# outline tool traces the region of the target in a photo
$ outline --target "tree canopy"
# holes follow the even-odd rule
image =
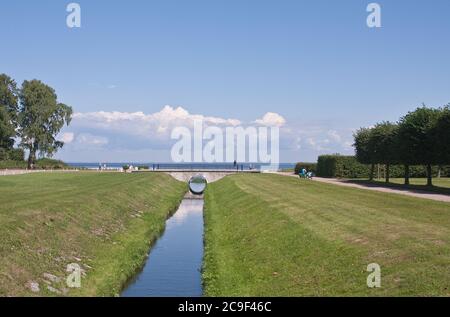
[[[70,124],[72,113],[72,108],[64,104],[58,102],[56,93],[52,88],[37,80],[25,81],[20,92],[20,104],[18,117],[19,127],[19,133],[21,137],[21,146],[29,151],[29,167],[33,166],[38,152],[42,155],[47,155],[51,156],[60,148],[65,144],[55,139],[57,135],[64,125]]]
[[[8,76],[4,74],[0,74],[0,160],[23,160],[24,153],[24,149],[29,151],[28,168],[33,167],[37,155],[42,157],[46,156],[50,157],[65,144],[57,140],[57,136],[62,128],[70,123],[72,114],[72,108],[60,102],[59,104],[55,90],[38,80],[24,81],[21,87],[18,89],[16,82]],[[14,148],[15,138],[20,138],[19,148]]]
[[[432,134],[434,139],[436,143],[436,150],[437,162],[442,165],[450,163],[450,105],[443,108],[441,114],[437,120],[435,127]]]
[[[428,164],[439,164],[439,156],[436,150],[436,141],[437,141],[432,132],[441,114],[441,109],[428,108],[423,106],[401,118],[399,124],[399,138],[402,142],[399,142],[399,153],[402,162],[409,165]]]
[[[382,164],[386,165],[386,180],[389,181],[389,166],[392,164],[403,164],[405,167],[405,183],[409,184],[409,165],[424,165],[427,167],[428,185],[432,185],[432,165],[441,165],[450,164],[450,105],[443,108],[429,108],[424,105],[411,112],[410,112],[400,119],[398,123],[384,122],[378,123],[372,128],[362,128],[354,134],[355,142],[356,157],[360,163],[367,164]]]
[[[0,148],[7,149],[12,148],[16,134],[17,122],[18,98],[18,92],[16,83],[8,76],[4,74],[0,74]]]

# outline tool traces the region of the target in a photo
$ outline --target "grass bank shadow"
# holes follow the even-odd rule
[[[408,185],[393,183],[388,183],[379,181],[375,181],[356,179],[349,180],[341,180],[342,182],[347,183],[355,184],[367,187],[374,188],[390,188],[407,192],[425,193],[446,195],[450,196],[450,188],[436,186],[418,185],[412,184]]]

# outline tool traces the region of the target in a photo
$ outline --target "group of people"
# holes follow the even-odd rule
[[[302,178],[307,179],[311,179],[313,178],[313,174],[310,170],[309,172],[304,168],[302,168],[299,173],[299,177]]]

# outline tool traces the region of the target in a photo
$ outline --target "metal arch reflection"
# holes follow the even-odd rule
[[[190,192],[195,195],[202,195],[206,189],[208,183],[206,179],[203,175],[198,175],[191,177],[191,178],[188,183]]]

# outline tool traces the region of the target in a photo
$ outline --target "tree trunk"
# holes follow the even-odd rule
[[[433,186],[432,181],[432,168],[431,164],[428,164],[427,167],[427,186]]]
[[[406,165],[404,166],[405,170],[405,176],[404,174],[405,180],[405,185],[410,185],[410,169],[409,165]]]
[[[390,164],[388,164],[390,163],[386,164],[386,183],[389,183],[390,179]]]
[[[374,178],[375,164],[371,164],[371,168],[369,178],[370,181],[373,181]]]
[[[440,178],[441,178],[441,172],[442,166],[439,166],[438,169],[438,173],[437,177]]]
[[[33,145],[30,149],[30,151],[28,159],[28,169],[34,169],[34,167],[36,159],[36,147]]]

